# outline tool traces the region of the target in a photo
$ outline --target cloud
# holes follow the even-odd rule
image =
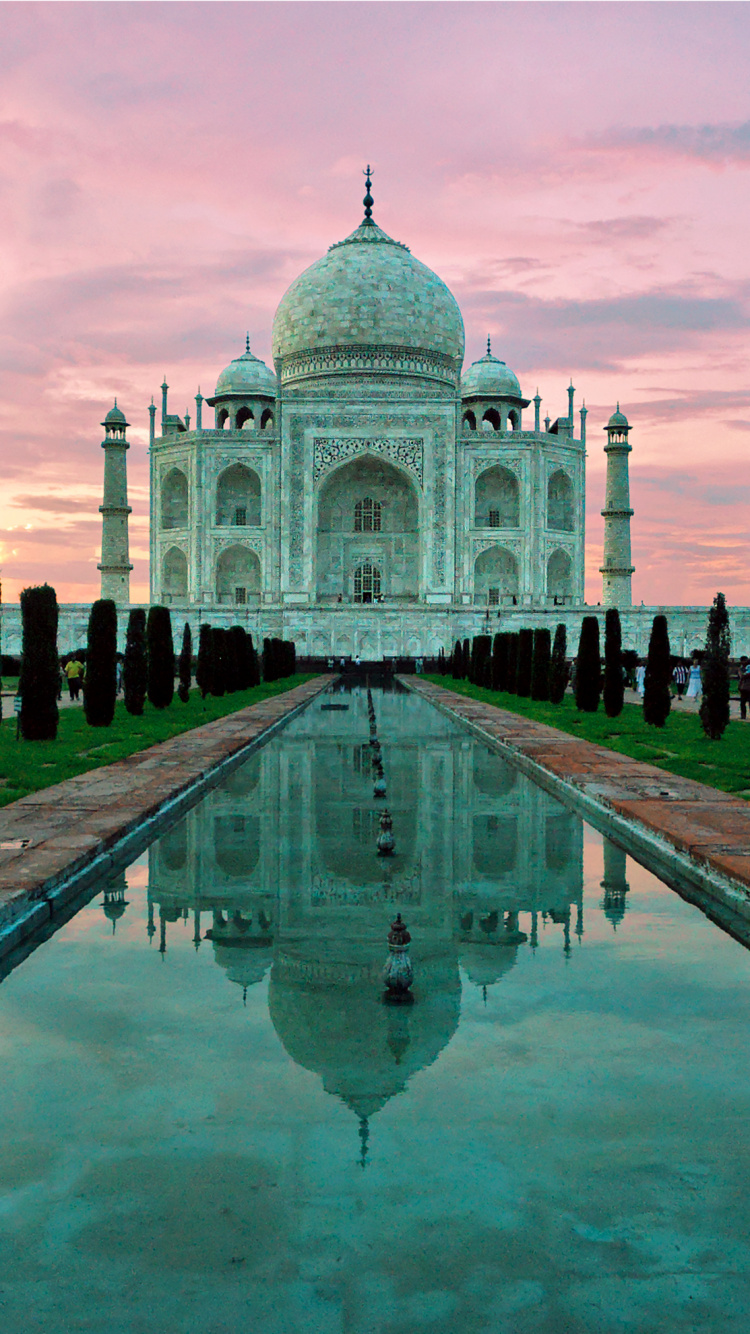
[[[509,290],[467,291],[461,294],[461,303],[467,315],[503,332],[510,355],[508,359],[518,365],[533,365],[539,368],[621,370],[632,359],[700,345],[706,334],[733,334],[750,329],[750,311],[747,307],[748,285],[741,283],[719,294],[701,294],[690,281],[640,292],[630,292],[618,297],[596,297],[589,299],[551,299]]]
[[[653,127],[614,128],[587,141],[590,147],[608,150],[640,150],[662,157],[676,157],[696,159],[713,165],[725,165],[731,163],[750,163],[750,120],[738,123],[705,123],[701,125],[663,124]]]
[[[85,497],[77,498],[48,495],[21,494],[14,497],[9,503],[14,506],[26,510],[33,510],[58,514],[79,514],[85,510],[96,510],[101,502],[101,496],[90,495]]]
[[[670,220],[664,217],[632,215],[592,221],[578,224],[578,229],[590,237],[607,241],[650,239],[669,225]]]

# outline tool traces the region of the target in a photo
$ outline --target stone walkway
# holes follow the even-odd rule
[[[466,697],[414,677],[404,677],[401,682],[467,724],[508,754],[522,769],[555,794],[571,800],[579,812],[657,869],[657,873],[687,876],[691,883],[746,918],[750,915],[750,803],[706,785],[672,775],[656,767],[499,708]]]
[[[288,691],[146,749],[116,763],[82,774],[0,808],[0,955],[8,952],[54,915],[57,910],[113,864],[115,856],[133,855],[156,835],[158,822],[191,804],[198,792],[229,770],[253,747],[328,686],[333,677],[323,675]]]

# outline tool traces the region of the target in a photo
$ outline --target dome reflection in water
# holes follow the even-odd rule
[[[457,1032],[463,981],[487,994],[515,965],[519,950],[535,951],[542,926],[558,934],[560,951],[570,954],[572,933],[582,934],[582,827],[579,819],[444,716],[404,691],[377,692],[374,696],[397,853],[386,860],[376,854],[381,808],[374,799],[366,693],[356,688],[347,693],[348,710],[331,712],[316,704],[284,731],[282,745],[267,745],[149,850],[149,899],[152,918],[159,917],[161,949],[168,948],[167,924],[191,915],[196,947],[208,941],[217,963],[244,996],[271,971],[267,1005],[274,1028],[292,1061],[319,1076],[327,1093],[341,1099],[359,1121],[364,1147],[370,1118],[404,1089],[412,1076],[435,1062]],[[408,923],[415,977],[411,1007],[384,1005],[382,975],[390,921],[399,909]]]

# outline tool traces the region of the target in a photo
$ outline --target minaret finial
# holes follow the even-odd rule
[[[246,334],[246,354],[250,354],[250,349],[249,330]]]
[[[488,333],[487,340],[487,355],[490,356],[491,354],[491,339]]]
[[[371,192],[372,180],[371,182],[372,169],[369,163],[363,173],[366,177],[366,194],[363,200],[365,211],[365,220],[369,222],[372,218],[372,209],[374,201]]]

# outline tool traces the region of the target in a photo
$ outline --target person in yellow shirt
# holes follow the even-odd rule
[[[78,700],[83,680],[84,670],[83,664],[76,656],[67,662],[64,669],[68,684],[70,697],[73,700]]]

